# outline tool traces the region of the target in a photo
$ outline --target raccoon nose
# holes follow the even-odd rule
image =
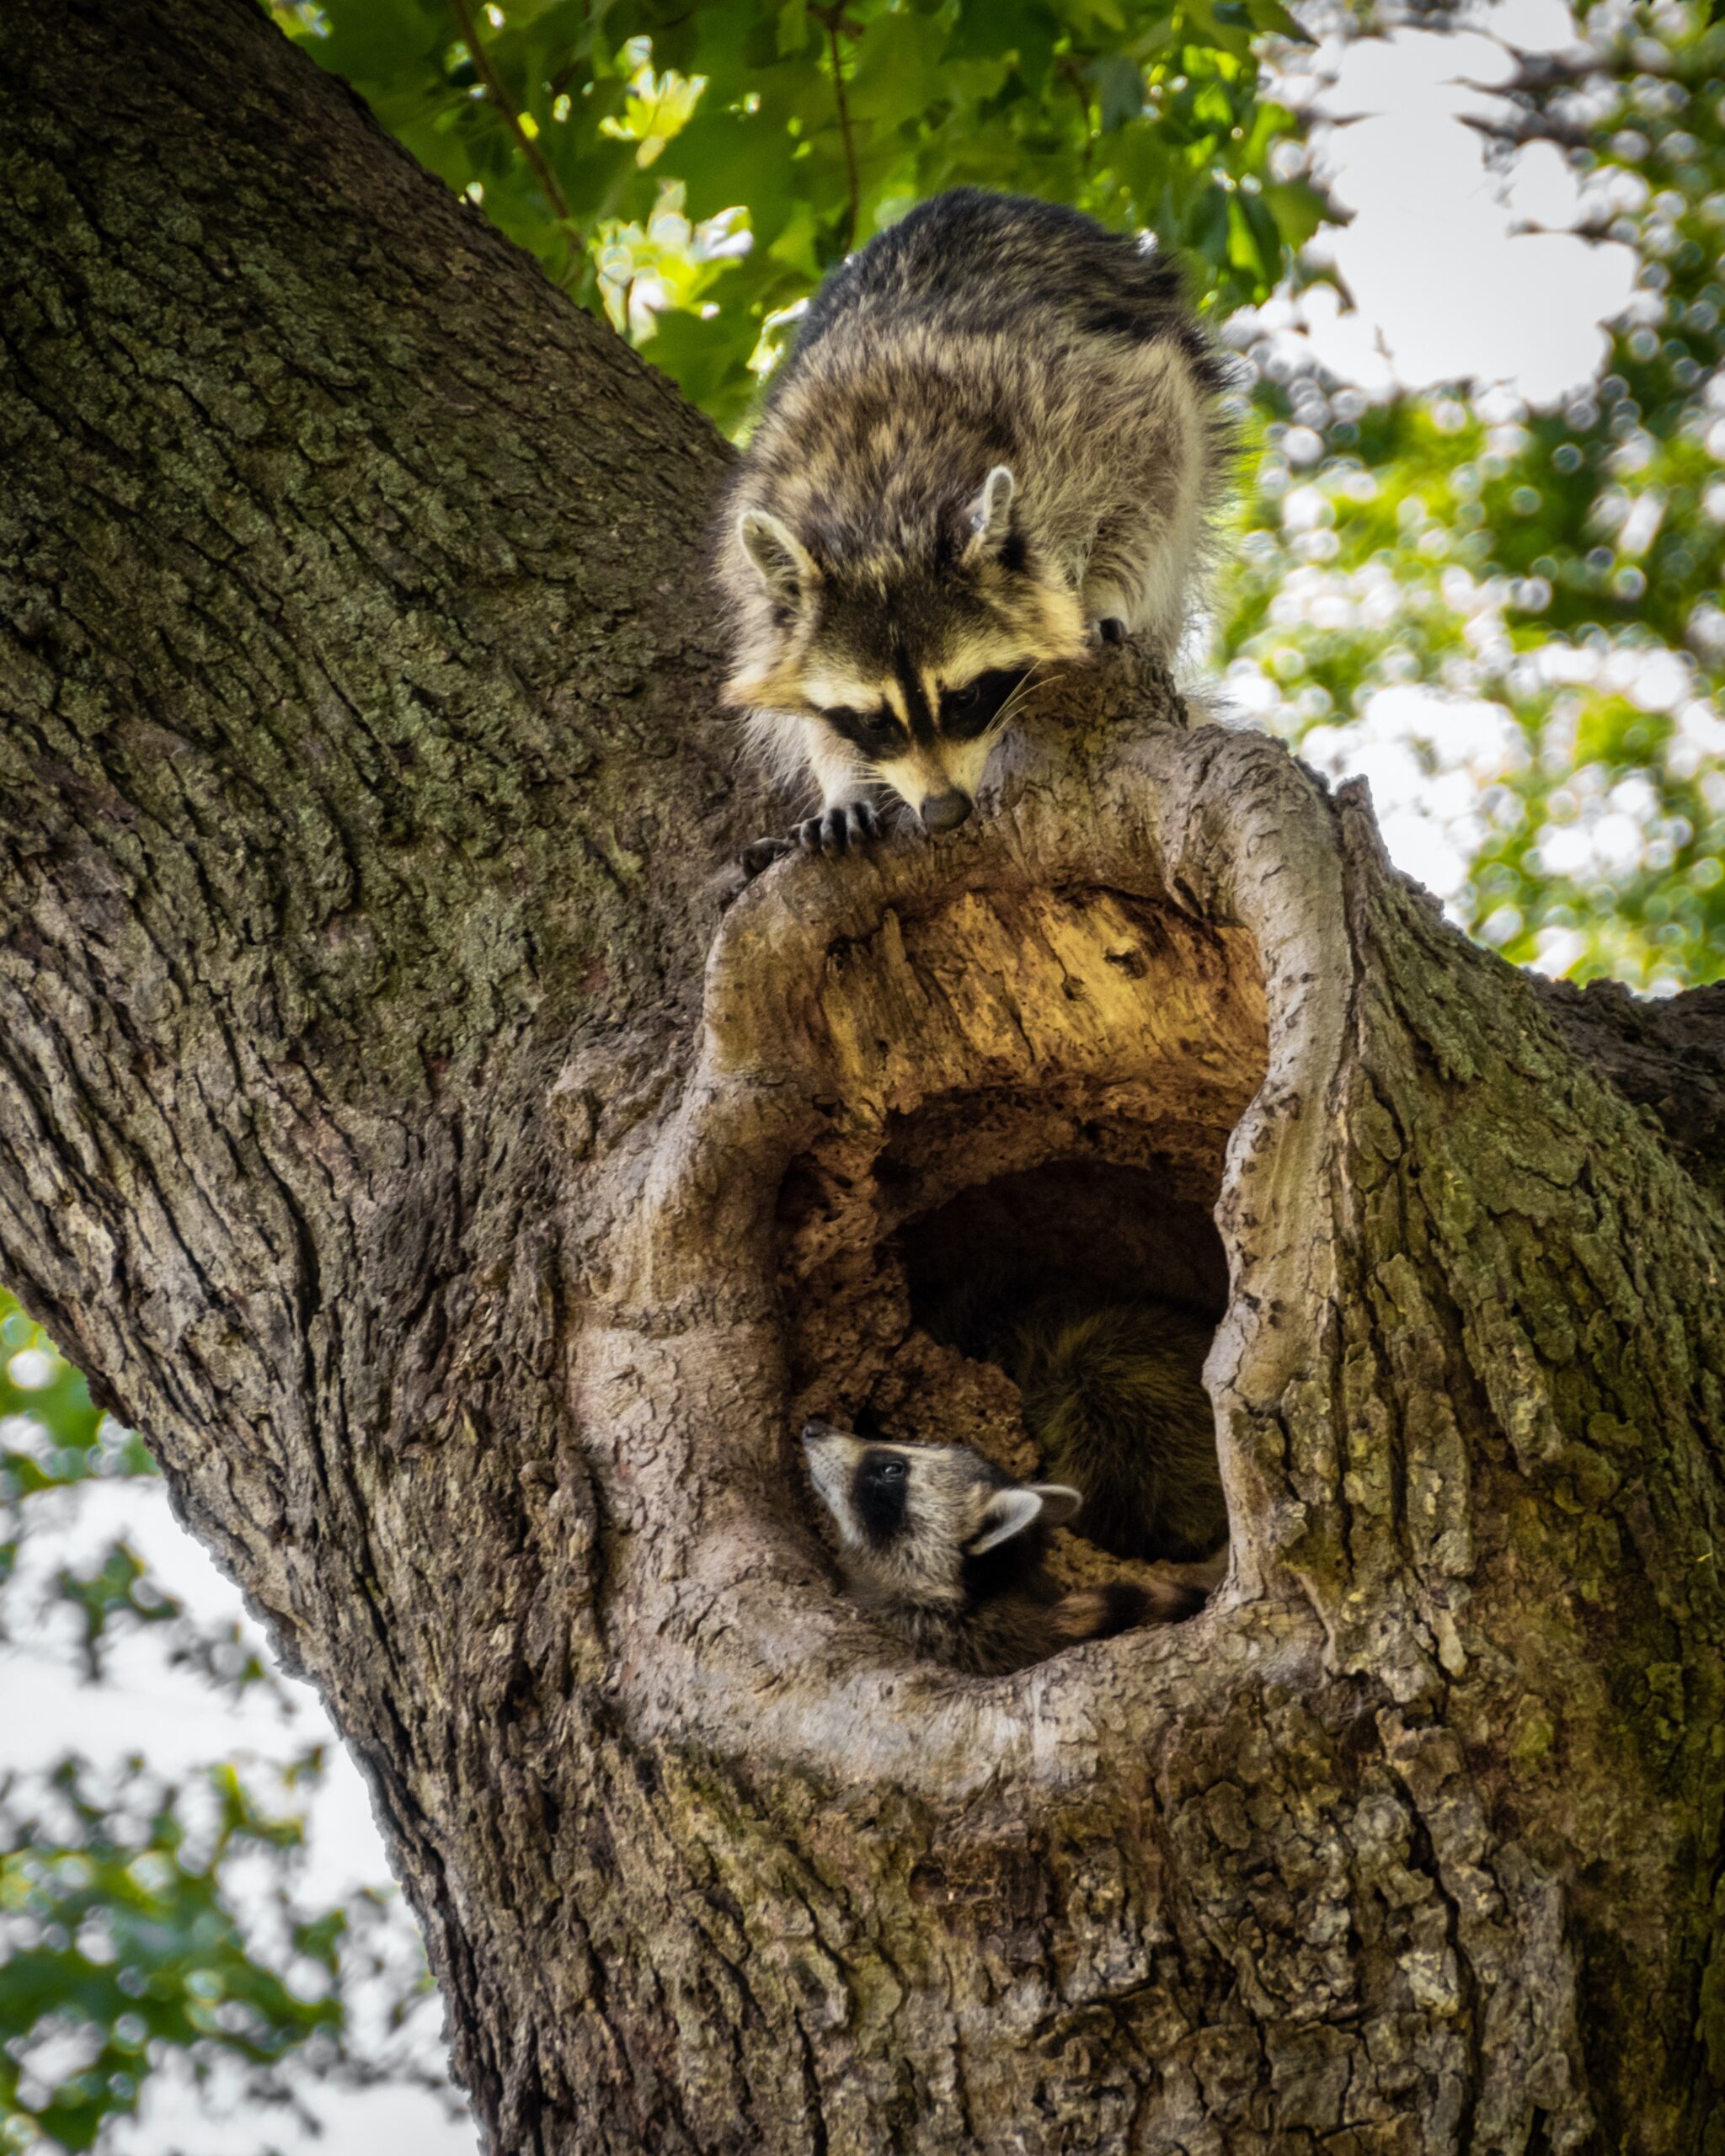
[[[971,813],[972,803],[964,793],[956,789],[925,798],[920,805],[920,818],[926,829],[931,831],[943,832],[955,829],[967,820]]]

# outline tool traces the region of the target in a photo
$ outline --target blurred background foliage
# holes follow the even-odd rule
[[[916,200],[959,184],[1024,188],[1074,202],[1120,227],[1148,226],[1203,262],[1205,285],[1225,309],[1264,295],[1324,216],[1323,199],[1304,177],[1271,170],[1274,145],[1300,132],[1298,117],[1266,95],[1254,34],[1302,35],[1278,0],[337,0],[277,11],[321,61],[353,83],[417,158],[473,200],[579,301],[602,310],[724,427],[739,426],[783,337],[787,318],[835,262]]]
[[[274,0],[277,23],[361,92],[387,128],[735,434],[822,273],[914,200],[960,182],[1028,189],[1181,249],[1217,334],[1237,353],[1244,456],[1203,659],[1248,722],[1274,727],[1325,771],[1410,769],[1452,843],[1451,913],[1512,959],[1664,992],[1725,975],[1725,33],[1701,0],[1599,0],[1562,52],[1525,56],[1481,125],[1495,160],[1551,144],[1582,181],[1582,231],[1634,251],[1636,288],[1595,377],[1546,410],[1498,388],[1366,389],[1327,376],[1274,328],[1290,294],[1334,278],[1323,243],[1342,216],[1314,173],[1310,115],[1279,85],[1297,78],[1306,33],[1276,0]],[[311,2080],[427,2077],[424,1970],[387,1895],[303,1903],[304,1802],[323,1769],[318,1748],[173,1780],[139,1760],[66,1758],[0,1785],[0,2150],[85,2150],[136,2111],[152,2073],[292,2111]],[[115,1483],[159,1506],[149,1461],[11,1300],[0,1294],[0,1636],[64,1655],[72,1677],[100,1684],[113,1644],[148,1632],[189,1678],[235,1700],[280,1686],[243,1624],[198,1622],[124,1537],[99,1536],[76,1562],[29,1563],[31,1522]],[[1334,42],[1394,27],[1387,0],[1300,0],[1307,27]]]
[[[306,1805],[326,1772],[323,1745],[281,1742],[275,1758],[217,1760],[190,1774],[167,1776],[136,1755],[93,1759],[74,1750],[0,1780],[0,2152],[83,2151],[107,2145],[115,2127],[138,2116],[152,2075],[173,2079],[224,2123],[227,2147],[259,2156],[278,2137],[262,2121],[315,2128],[307,2095],[312,2084],[439,2084],[435,2006],[416,1934],[393,1890],[361,1889],[334,1901],[302,1893]],[[68,1662],[68,1680],[101,1684],[112,1652],[146,1629],[190,1680],[227,1700],[285,1692],[242,1621],[198,1622],[123,1536],[84,1536],[79,1561],[32,1563],[39,1541],[65,1548],[69,1505],[83,1489],[128,1490],[139,1513],[160,1502],[160,1483],[143,1444],[93,1406],[84,1381],[4,1290],[0,1290],[0,1642]]]
[[[1725,650],[1725,23],[1709,24],[1705,6],[1595,7],[1564,56],[1525,59],[1484,132],[1499,163],[1539,141],[1560,149],[1583,184],[1580,231],[1633,250],[1636,289],[1595,377],[1550,410],[1529,410],[1501,390],[1453,387],[1371,401],[1347,386],[1282,368],[1257,344],[1253,457],[1220,606],[1217,643],[1238,696],[1327,766],[1346,768],[1371,726],[1393,735],[1411,701],[1383,693],[1416,685],[1450,698],[1424,748],[1434,787],[1453,776],[1466,873],[1447,896],[1462,924],[1514,959],[1581,979],[1605,974],[1662,994],[1725,974],[1725,729],[1719,703]],[[1495,768],[1483,787],[1470,750],[1484,731]]]

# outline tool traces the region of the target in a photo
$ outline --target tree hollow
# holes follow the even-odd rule
[[[1220,1321],[1208,1371],[1234,1530],[1235,1584],[1199,1624],[1226,1632],[1274,1559],[1256,1472],[1230,1438],[1242,1385],[1287,1353],[1275,1280],[1291,1249],[1261,1231],[1316,1157],[1311,1108],[1336,1047],[1334,1004],[1312,991],[1314,949],[1340,938],[1333,879],[1260,878],[1253,831],[1325,814],[1303,776],[1251,742],[1140,723],[1127,733],[1055,728],[1008,761],[997,813],[954,845],[904,844],[847,864],[791,864],[737,900],[709,958],[702,1056],[644,1171],[645,1203],[619,1222],[601,1325],[581,1357],[584,1423],[608,1430],[628,1597],[654,1650],[647,1691],[687,1695],[665,1656],[673,1641],[694,1657],[728,1748],[745,1726],[761,1742],[837,1775],[900,1772],[943,1790],[1023,1767],[1067,1774],[1076,1713],[1060,1746],[1043,1743],[1049,1686],[1130,1688],[1154,1716],[1169,1711],[1168,1655],[1218,1686],[1229,1655],[1151,1631],[1070,1652],[1024,1678],[979,1685],[907,1659],[835,1594],[814,1528],[793,1433],[812,1414],[915,1438],[976,1443],[1020,1471],[1032,1465],[1008,1382],[927,1337],[912,1305],[942,1257],[984,1239],[1026,1267],[1046,1236],[1051,1267],[1101,1267],[1122,1294],[1163,1294]],[[726,1651],[715,1667],[679,1616],[697,1580],[724,1602]],[[676,1572],[665,1557],[666,1516],[686,1521],[691,1475],[707,1497]],[[1142,706],[1167,690],[1130,654],[1119,660],[1114,692]],[[1242,754],[1279,782],[1255,802],[1226,769]],[[1308,1208],[1295,1257],[1309,1267],[1322,1210]],[[1209,826],[1228,792],[1228,845]]]

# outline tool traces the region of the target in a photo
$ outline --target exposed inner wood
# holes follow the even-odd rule
[[[1003,1372],[932,1340],[921,1321],[930,1299],[976,1266],[1008,1267],[1024,1285],[1082,1279],[1102,1297],[1162,1296],[1220,1319],[1226,1298],[1226,1258],[1212,1219],[1231,1133],[1262,1081],[1268,1058],[1263,990],[1250,938],[1240,931],[1207,929],[1156,905],[1104,889],[966,894],[918,917],[889,913],[873,935],[831,947],[818,1002],[836,1059],[854,1076],[820,1140],[793,1164],[781,1193],[779,1278],[789,1326],[793,1427],[813,1415],[906,1441],[972,1443],[1017,1476],[1036,1466],[1015,1387]],[[1130,1576],[1132,1569],[1063,1532],[1057,1557],[1069,1577]]]

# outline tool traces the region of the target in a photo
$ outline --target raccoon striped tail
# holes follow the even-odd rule
[[[1069,1593],[1054,1604],[1049,1613],[1051,1625],[1063,1645],[1103,1638],[1149,1624],[1179,1621],[1202,1608],[1207,1597],[1200,1588],[1157,1582],[1146,1588],[1125,1582],[1116,1582]]]
[[[1113,1554],[1132,1558],[1196,1559],[1210,1555],[1226,1537],[1227,1521],[1217,1459],[1213,1410],[1200,1376],[1212,1330],[1202,1318],[1168,1305],[1147,1302],[1085,1307],[1055,1296],[1023,1311],[1013,1328],[1007,1365],[1023,1395],[1027,1429],[1039,1447],[1049,1476],[1086,1492],[1078,1531]]]

